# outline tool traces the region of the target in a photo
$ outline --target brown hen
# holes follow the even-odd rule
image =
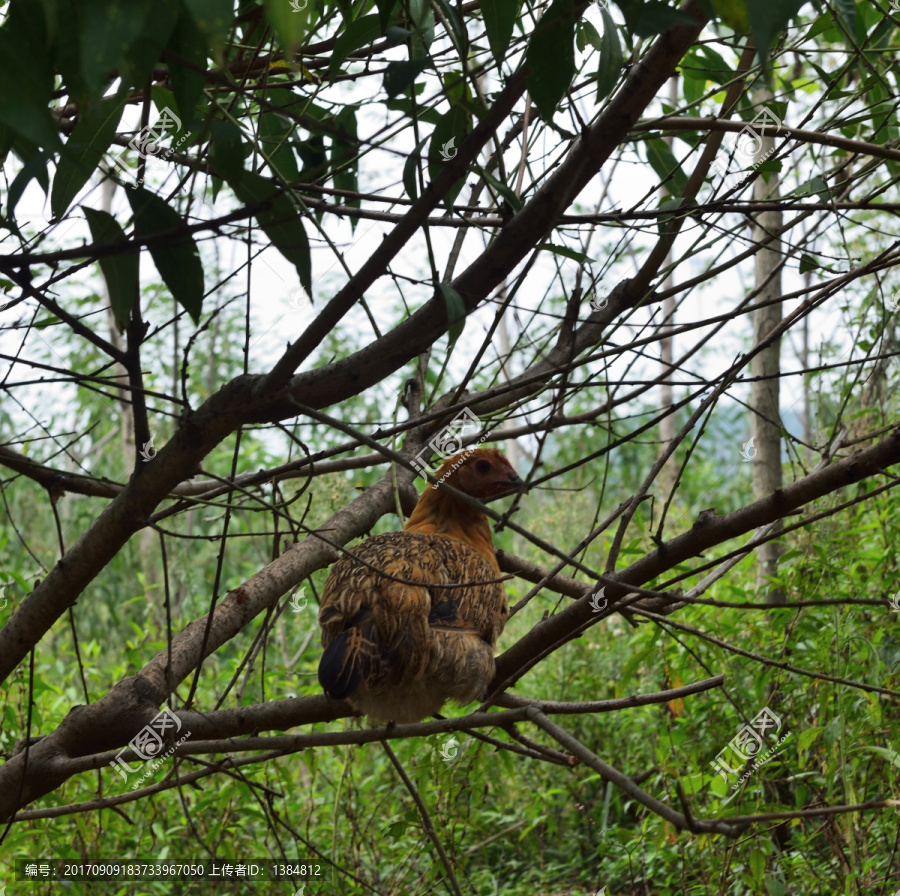
[[[319,614],[324,650],[317,675],[324,690],[331,697],[344,699],[375,722],[413,723],[437,712],[449,698],[463,704],[483,697],[494,672],[494,647],[509,613],[486,515],[442,488],[427,485],[403,531],[376,536],[353,548],[335,564],[324,586]],[[451,457],[438,470],[435,477],[482,501],[510,493],[523,484],[505,457],[498,450],[476,449]]]

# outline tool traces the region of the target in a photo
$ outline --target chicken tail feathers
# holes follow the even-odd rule
[[[363,677],[358,654],[353,649],[353,643],[357,640],[358,630],[347,629],[336,636],[325,649],[321,657],[318,669],[318,679],[325,693],[335,699],[342,699],[353,693],[359,685]]]
[[[381,651],[379,647],[380,638],[371,611],[365,608],[346,621],[347,625],[325,648],[318,667],[318,679],[325,692],[334,699],[342,699],[353,694],[361,684],[370,680],[381,669]]]

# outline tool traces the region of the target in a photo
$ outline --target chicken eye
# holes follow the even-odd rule
[[[490,471],[490,463],[486,460],[479,460],[476,465],[476,470],[480,473],[486,473]]]

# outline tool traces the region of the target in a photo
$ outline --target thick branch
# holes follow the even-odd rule
[[[59,761],[122,746],[156,714],[161,703],[198,664],[241,631],[257,614],[274,605],[279,597],[312,572],[326,566],[338,556],[334,544],[341,545],[369,530],[393,505],[393,470],[389,470],[381,480],[329,519],[319,532],[292,548],[229,595],[216,608],[210,620],[204,616],[190,624],[172,643],[170,648],[162,651],[136,676],[121,681],[98,702],[72,710],[55,731],[39,741],[24,752],[0,767],[0,819],[9,816],[14,810],[59,786],[69,775],[60,771]],[[348,707],[319,697],[309,721],[323,721],[348,714]],[[59,570],[59,563],[51,575]]]

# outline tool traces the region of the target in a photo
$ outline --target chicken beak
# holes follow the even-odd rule
[[[500,497],[509,495],[519,491],[526,485],[516,473],[511,472],[506,480],[502,480],[497,482],[494,489],[494,493],[493,497]]]

